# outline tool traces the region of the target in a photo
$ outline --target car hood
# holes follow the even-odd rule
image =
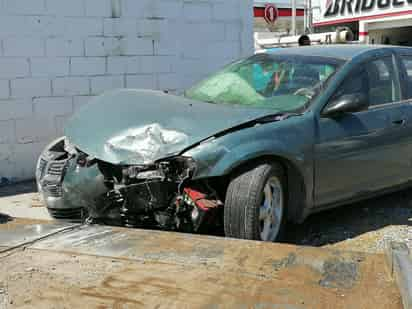
[[[196,101],[178,96],[166,94],[158,91],[122,89],[105,93],[93,99],[76,113],[68,122],[65,129],[65,134],[71,144],[89,155],[113,164],[148,164],[165,157],[175,155],[194,144],[223,131],[264,116],[277,113],[273,110],[247,108],[231,105],[221,105]]]

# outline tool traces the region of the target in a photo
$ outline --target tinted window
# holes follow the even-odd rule
[[[369,94],[369,101],[370,105],[377,105],[399,101],[400,99],[400,91],[398,77],[394,67],[393,57],[386,57],[384,58],[375,60],[370,62],[366,64],[366,70],[368,74]]]
[[[344,95],[347,95],[363,93],[367,98],[368,96],[368,77],[367,73],[365,69],[361,67],[361,68],[352,73],[349,78],[346,78],[334,97],[336,99]]]
[[[407,76],[406,75],[407,81],[407,91],[406,95],[408,99],[411,99],[412,97],[412,56],[401,56],[402,61],[404,66],[405,67]]]
[[[392,57],[386,57],[384,58],[375,60],[367,63],[361,66],[350,74],[350,75],[341,86],[334,97],[335,99],[343,95],[351,94],[362,93],[368,98],[370,106],[377,105],[400,101],[400,87],[398,78],[394,66]]]

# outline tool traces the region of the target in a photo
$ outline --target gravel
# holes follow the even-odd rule
[[[412,190],[405,190],[397,193],[390,194],[369,200],[344,206],[331,210],[311,215],[302,225],[289,225],[287,231],[287,242],[299,245],[340,248],[348,250],[375,253],[382,253],[388,241],[404,242],[412,249]]]

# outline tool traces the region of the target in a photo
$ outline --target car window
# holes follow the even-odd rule
[[[368,62],[366,65],[366,70],[368,74],[369,93],[369,104],[373,106],[373,105],[377,105],[395,102],[400,100],[400,87],[397,74],[394,66],[393,57],[386,57]]]
[[[189,98],[216,104],[231,104],[242,105],[246,107],[274,109],[280,111],[295,111],[304,107],[312,98],[320,93],[325,83],[337,70],[343,61],[336,59],[311,56],[295,55],[276,55],[260,54],[232,64],[189,89],[185,92],[185,96]]]
[[[355,71],[352,72],[344,81],[339,88],[334,97],[336,99],[342,96],[346,95],[359,94],[364,94],[368,98],[368,77],[367,72],[364,67],[360,67]]]
[[[368,100],[370,105],[374,106],[399,101],[400,99],[400,87],[398,78],[394,66],[392,57],[387,57],[375,60],[374,60],[360,66],[348,76],[339,88],[333,98],[336,99],[344,95],[363,93]]]
[[[407,81],[406,79],[407,85],[407,94],[406,92],[407,99],[411,99],[412,97],[412,56],[401,56],[401,60],[406,70],[407,77],[406,75]]]

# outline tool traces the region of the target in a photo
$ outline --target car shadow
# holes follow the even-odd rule
[[[412,190],[409,189],[341,207],[311,215],[301,224],[289,224],[286,231],[285,242],[298,245],[321,246],[333,244],[357,237],[364,234],[380,230],[390,226],[412,226]]]
[[[13,220],[13,218],[5,214],[1,213],[0,214],[0,224],[4,224],[9,222]]]
[[[12,183],[0,186],[0,197],[4,197],[22,194],[37,192],[37,187],[35,181],[31,180],[27,181],[20,182],[14,183]]]

